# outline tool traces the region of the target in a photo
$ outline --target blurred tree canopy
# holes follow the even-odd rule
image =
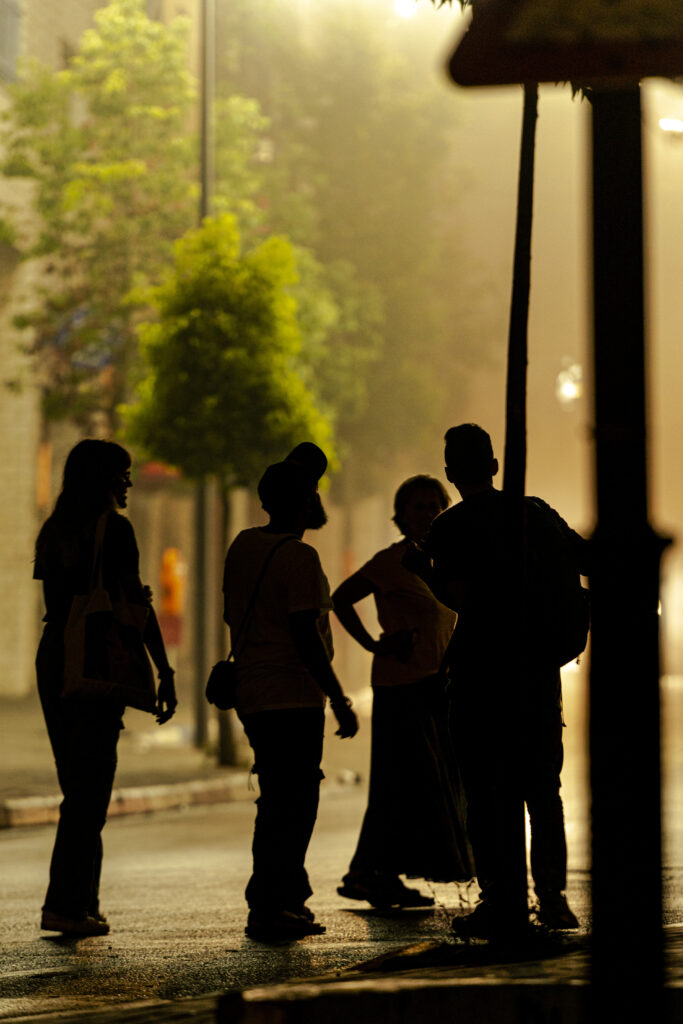
[[[125,393],[126,371],[135,354],[134,309],[125,299],[131,287],[156,278],[170,258],[172,242],[193,223],[196,191],[190,175],[195,156],[186,125],[195,99],[194,84],[187,70],[187,21],[178,18],[167,26],[147,18],[145,0],[115,0],[95,13],[95,27],[85,33],[66,70],[56,72],[34,61],[24,65],[19,81],[9,88],[12,102],[3,115],[3,175],[32,180],[33,208],[39,217],[20,221],[16,242],[25,256],[42,260],[39,294],[31,296],[17,325],[33,328],[32,350],[43,391],[47,418],[68,417],[86,426],[94,412],[104,410],[111,420]]]
[[[314,393],[304,381],[298,367],[303,345],[297,303],[292,291],[298,280],[295,252],[288,240],[272,236],[242,255],[235,217],[225,214],[186,234],[175,246],[174,269],[162,284],[148,290],[144,301],[157,312],[157,321],[142,323],[138,328],[147,374],[139,385],[136,404],[124,411],[128,436],[154,457],[175,464],[191,479],[216,473],[225,487],[258,479],[265,463],[276,461],[303,438],[316,441],[334,459],[331,424],[317,409]]]
[[[426,453],[432,453],[463,399],[468,366],[491,349],[474,311],[479,295],[460,243],[458,212],[466,179],[466,156],[457,150],[457,99],[439,81],[434,48],[436,14],[402,23],[390,13],[390,4],[368,4],[360,0],[328,0],[298,13],[284,0],[217,0],[218,36],[226,43],[219,49],[218,94],[242,93],[255,97],[268,121],[268,146],[261,167],[263,225],[312,250],[325,269],[342,266],[343,289],[334,296],[356,306],[355,354],[330,333],[328,363],[372,352],[362,371],[362,399],[337,409],[338,441],[351,493],[372,489],[384,471],[419,463]]]

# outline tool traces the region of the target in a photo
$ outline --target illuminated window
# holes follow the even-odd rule
[[[16,67],[19,49],[20,8],[16,0],[0,0],[0,77],[12,81],[16,76]]]

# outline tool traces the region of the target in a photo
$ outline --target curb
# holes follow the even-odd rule
[[[248,790],[249,771],[232,774],[229,778],[192,781],[143,787],[129,787],[113,790],[108,810],[108,817],[165,810],[186,807],[192,805],[205,805],[253,798],[253,793]],[[0,829],[12,827],[51,824],[58,821],[62,796],[53,795],[19,798],[9,798],[0,802]]]

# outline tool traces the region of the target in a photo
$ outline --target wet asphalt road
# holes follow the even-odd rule
[[[73,941],[39,932],[39,914],[54,828],[16,829],[0,834],[3,953],[0,972],[0,1018],[150,999],[174,999],[335,971],[395,948],[448,932],[447,909],[384,914],[340,898],[335,890],[352,854],[365,795],[359,786],[329,792],[322,800],[318,826],[309,853],[309,870],[315,894],[309,903],[328,933],[276,948],[249,941],[244,934],[246,910],[243,895],[250,868],[250,837],[255,807],[249,802],[115,820],[107,824],[101,901],[112,926],[110,936]],[[464,896],[456,886],[433,886],[445,908],[456,909]]]
[[[328,929],[324,935],[277,947],[254,943],[243,935],[246,915],[243,893],[250,869],[250,840],[255,808],[252,801],[110,820],[106,827],[102,903],[113,929],[108,937],[68,940],[39,931],[39,917],[55,827],[17,828],[0,832],[0,1020],[60,1012],[65,1016],[123,1004],[182,999],[337,971],[423,940],[447,938],[451,914],[475,906],[476,889],[451,885],[421,886],[438,898],[433,910],[382,913],[340,898],[335,890],[353,852],[365,804],[365,787],[335,783],[336,774],[328,770],[317,824],[307,861],[314,894],[309,904]],[[567,732],[567,755],[563,784],[569,851],[568,897],[584,928],[590,927],[588,803],[580,738],[583,731],[580,724]],[[665,845],[665,921],[683,922],[683,778],[679,743],[672,744],[665,816],[671,824]]]

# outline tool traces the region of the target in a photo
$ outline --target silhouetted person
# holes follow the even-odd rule
[[[106,934],[110,928],[100,911],[98,894],[102,859],[101,833],[106,817],[117,761],[116,752],[124,708],[123,704],[109,697],[75,694],[64,695],[64,633],[74,595],[87,593],[90,585],[97,522],[107,512],[102,552],[104,585],[113,601],[123,590],[129,602],[150,608],[143,638],[159,673],[157,720],[161,723],[172,717],[176,705],[173,672],[168,663],[157,621],[150,604],[150,592],[140,582],[138,549],[131,523],[115,511],[126,506],[130,477],[131,457],[120,445],[104,440],[83,440],[72,449],[65,463],[63,485],[53,512],[40,531],[36,544],[34,578],[42,580],[46,607],[45,625],[36,660],[39,693],[63,795],[50,869],[50,879],[42,913],[41,928],[76,935]]]
[[[444,486],[433,477],[421,475],[409,478],[397,490],[394,501],[394,521],[404,537],[379,553],[339,586],[333,595],[334,610],[343,626],[360,645],[374,654],[372,668],[373,708],[369,801],[355,853],[338,893],[350,899],[365,900],[378,907],[433,906],[434,899],[406,886],[398,875],[437,881],[467,880],[475,874],[464,826],[465,808],[448,741],[443,680],[438,674],[453,628],[456,615],[437,600],[422,580],[403,566],[403,559],[413,543],[424,543],[432,520],[450,504]],[[353,605],[373,594],[382,635],[376,641],[364,626]]]
[[[269,466],[258,484],[258,494],[270,520],[267,526],[243,530],[228,548],[224,577],[224,619],[230,626],[237,667],[236,709],[254,753],[254,771],[259,777],[260,793],[253,840],[253,872],[245,891],[249,910],[246,934],[258,940],[296,939],[324,931],[305,904],[312,892],[304,863],[318,808],[326,695],[339,724],[337,735],[348,738],[357,732],[357,720],[331,666],[332,646],[329,622],[330,590],[316,550],[302,540],[305,530],[322,528],[327,519],[316,487],[327,464],[323,453],[312,445],[302,456]]]
[[[519,839],[524,802],[531,821],[531,868],[539,904],[539,921],[552,928],[576,928],[579,924],[566,902],[566,845],[559,776],[563,762],[560,663],[545,641],[554,628],[552,601],[541,590],[532,601],[530,588],[524,596],[519,563],[511,549],[506,496],[492,486],[498,467],[487,432],[472,423],[451,428],[446,435],[446,474],[464,499],[438,517],[433,524],[425,548],[432,561],[431,575],[425,576],[437,597],[459,614],[448,655],[451,677],[452,732],[468,801],[468,831],[474,852],[481,902],[467,919],[453,922],[473,936],[490,937],[522,931],[528,924],[526,869]],[[526,535],[525,568],[528,579],[552,578],[553,560],[567,557],[585,572],[586,542],[540,499],[525,498],[523,503]]]

